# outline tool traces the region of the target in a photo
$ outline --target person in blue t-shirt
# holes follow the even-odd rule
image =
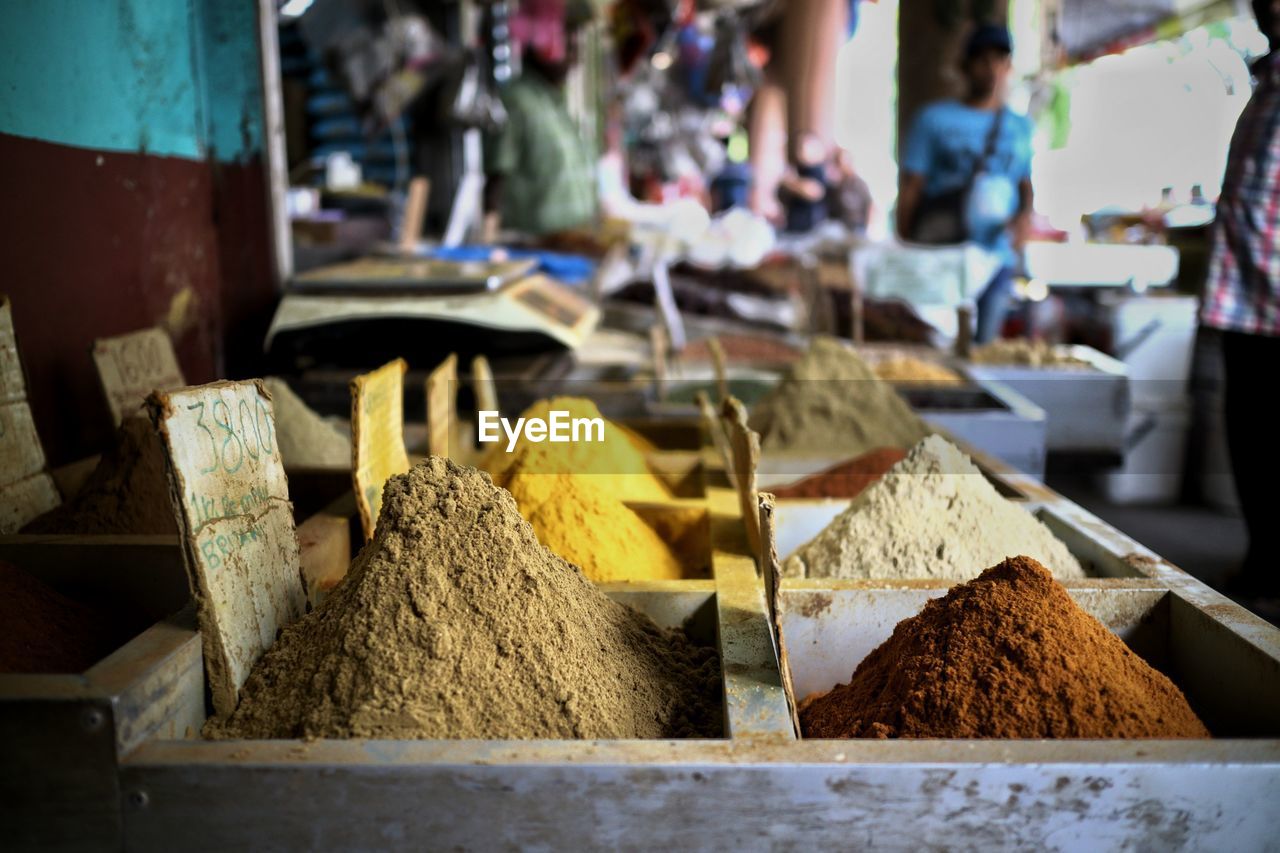
[[[963,100],[946,100],[927,105],[918,115],[905,142],[900,169],[900,184],[896,217],[900,236],[922,242],[975,242],[1000,256],[1002,267],[978,297],[976,342],[987,342],[999,335],[1012,291],[1013,275],[1029,225],[1033,202],[1030,174],[1032,125],[1026,117],[1010,111],[1005,104],[1007,86],[1012,71],[1010,34],[1004,27],[987,25],[977,27],[968,40],[961,67],[967,87]],[[945,207],[959,227],[959,233],[938,239],[926,236],[922,224],[930,213]]]

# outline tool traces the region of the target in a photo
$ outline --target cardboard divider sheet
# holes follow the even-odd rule
[[[179,527],[184,564],[196,604],[211,695],[216,713],[228,714],[236,707],[239,691],[255,662],[274,641],[280,630],[304,614],[306,602],[299,565],[299,550],[283,465],[280,458],[271,400],[260,379],[249,382],[218,382],[173,392],[156,391],[146,402],[165,449],[171,497]]]
[[[500,411],[495,380],[488,360],[482,355],[476,355],[472,362],[472,381],[478,411]]]
[[[779,672],[795,734],[798,739],[801,735],[796,701],[788,656],[780,618],[781,602],[780,598],[781,570],[776,547],[774,505],[775,497],[769,493],[759,493],[757,516],[760,532],[759,564],[762,572],[770,626],[779,668]]]
[[[403,382],[408,364],[402,359],[397,359],[369,373],[358,376],[351,381],[353,466],[352,473],[357,504],[366,541],[372,539],[382,502],[383,488],[390,477],[408,472],[410,466],[403,436]]]
[[[757,505],[757,471],[760,455],[759,435],[748,427],[746,409],[740,401],[731,396],[723,403],[721,412],[732,453],[732,469],[734,473],[734,486],[737,491],[749,545],[753,553],[758,553],[760,545],[759,515]]]
[[[659,323],[650,327],[649,334],[653,363],[654,378],[656,395],[659,402],[664,402],[666,398],[666,386],[668,371],[667,358],[669,343],[665,328]]]

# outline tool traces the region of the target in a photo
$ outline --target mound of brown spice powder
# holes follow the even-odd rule
[[[950,590],[945,597],[929,601],[921,613],[896,625],[892,636],[858,665],[849,683],[802,702],[799,711],[803,735],[812,738],[1197,738],[1211,736],[1179,689],[1079,607],[1041,564],[1027,557],[1014,557],[984,571],[978,578]]]
[[[850,347],[831,337],[815,337],[805,355],[791,366],[786,376],[750,410],[749,425],[761,435],[761,449],[767,454],[782,451],[863,453],[877,447],[911,447],[931,432],[889,382],[879,379],[869,365]]]
[[[115,440],[80,490],[71,500],[33,520],[20,532],[35,534],[177,534],[177,527],[167,485],[163,446],[148,417],[126,417],[116,434]]]
[[[358,555],[345,578],[313,612],[286,628],[249,674],[235,713],[206,726],[208,736],[231,738],[655,738],[721,735],[722,725],[718,658],[714,650],[693,645],[682,633],[662,630],[645,616],[606,597],[577,568],[543,547],[507,492],[493,485],[488,474],[433,456],[405,474],[389,479],[374,539]]]
[[[796,482],[769,490],[778,498],[855,498],[908,454],[903,448],[883,447],[874,449],[855,458],[835,465]]]

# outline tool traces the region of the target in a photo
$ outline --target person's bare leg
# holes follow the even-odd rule
[[[777,197],[777,188],[786,169],[786,95],[772,73],[767,70],[764,81],[755,94],[751,106],[748,125],[749,146],[753,180],[750,195],[751,210],[772,221],[779,219],[781,212]]]
[[[816,152],[822,157],[832,149],[834,140],[834,96],[837,55],[847,36],[848,18],[848,0],[787,0],[775,60],[780,66],[782,85],[786,93],[789,160],[800,165],[814,165],[813,157]]]

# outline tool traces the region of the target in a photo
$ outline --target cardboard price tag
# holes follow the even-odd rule
[[[456,354],[450,354],[438,367],[429,374],[426,383],[428,450],[430,455],[448,457],[450,453],[451,438],[453,426],[456,422],[457,362]]]
[[[146,400],[149,414],[160,434],[167,457],[170,491],[178,518],[184,562],[195,599],[213,703],[217,714],[229,714],[236,707],[239,691],[255,662],[276,638],[278,631],[304,614],[306,601],[299,568],[299,554],[285,472],[280,458],[271,400],[260,380],[248,382],[219,382],[172,392],[156,391]]]
[[[59,505],[61,499],[53,480],[46,471],[46,459],[26,397],[25,381],[17,346],[10,303],[7,297],[0,296],[0,535],[16,532],[33,519]]]
[[[758,497],[757,517],[760,533],[760,547],[758,557],[764,581],[766,599],[769,615],[769,623],[779,667],[779,671],[794,731],[800,738],[800,727],[789,661],[781,624],[781,602],[780,589],[781,573],[776,546],[774,514],[774,495],[761,492]]]
[[[430,183],[426,177],[419,176],[411,179],[402,217],[398,247],[403,254],[414,254],[421,239],[421,233],[429,195]]]
[[[358,376],[350,384],[352,404],[353,464],[354,490],[366,541],[372,539],[382,503],[383,488],[390,477],[406,473],[410,467],[403,436],[403,382],[408,364],[402,359],[397,359],[371,372]]]
[[[46,459],[38,436],[29,404],[24,401],[0,405],[0,483],[8,483],[23,479],[45,469]]]
[[[0,404],[25,400],[26,396],[25,382],[18,353],[10,303],[7,297],[0,295]]]
[[[760,545],[759,517],[757,499],[757,470],[760,454],[759,435],[748,427],[745,406],[731,395],[723,404],[722,411],[733,459],[734,483],[738,496],[749,545],[753,553],[757,553]]]
[[[722,405],[730,396],[727,374],[726,358],[722,346],[717,338],[713,337],[708,340],[708,346],[711,357],[719,401]]]
[[[169,336],[163,329],[153,327],[121,336],[99,339],[94,342],[92,354],[114,423],[118,426],[124,418],[137,413],[153,390],[170,390],[182,387],[186,384]]]
[[[29,522],[59,505],[61,500],[56,484],[48,473],[42,472],[0,487],[0,535],[6,535],[17,532]]]
[[[649,333],[652,355],[655,386],[658,401],[663,402],[666,398],[666,385],[668,370],[667,362],[668,340],[665,328],[660,324],[655,324],[650,328]]]
[[[496,383],[488,361],[484,356],[476,356],[472,363],[472,380],[478,411],[499,411]]]
[[[733,455],[723,421],[703,391],[698,391],[694,396],[705,426],[717,451],[723,460],[726,476],[731,486],[736,489],[736,474]]]

